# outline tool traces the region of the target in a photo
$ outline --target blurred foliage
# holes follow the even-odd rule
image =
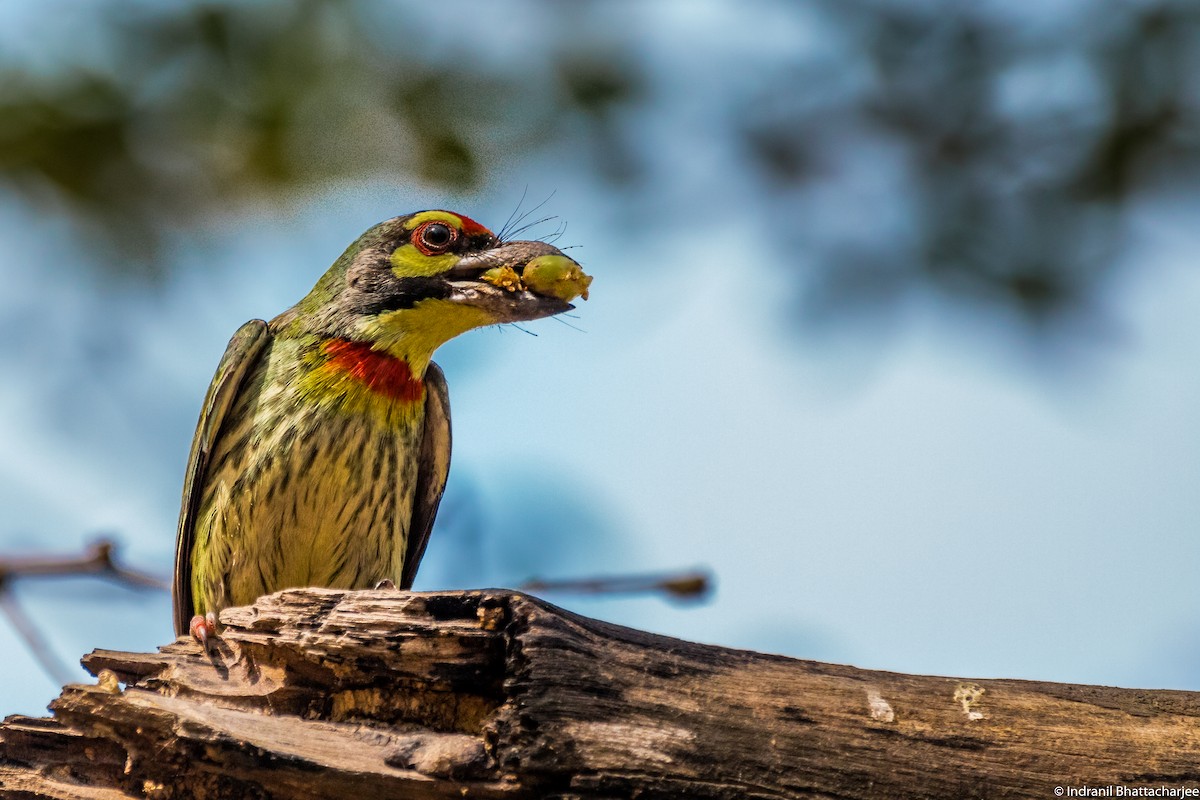
[[[403,18],[373,19],[378,6],[337,0],[277,1],[245,4],[199,3],[124,8],[97,32],[111,42],[109,58],[74,64],[68,54],[54,72],[32,77],[24,65],[0,62],[0,179],[36,205],[65,204],[69,212],[114,246],[103,266],[152,270],[163,264],[154,258],[166,233],[185,229],[196,216],[281,199],[324,184],[358,178],[415,179],[449,189],[475,188],[501,152],[536,148],[554,139],[567,117],[576,116],[606,125],[607,108],[636,94],[636,76],[627,65],[593,62],[577,54],[544,53],[552,68],[513,63],[509,73],[474,56],[468,41],[441,47],[420,40],[419,26],[403,24]]]
[[[780,243],[804,291],[803,318],[888,316],[915,287],[975,307],[1013,311],[1032,328],[1089,313],[1121,251],[1123,212],[1135,194],[1190,183],[1200,161],[1200,5],[1167,0],[1113,3],[1093,0],[1067,22],[1029,7],[914,0],[820,0],[770,7],[818,33],[770,63],[755,60],[749,84],[696,85],[697,96],[727,122],[726,135],[742,150],[761,210],[786,221]],[[99,33],[111,43],[105,58],[78,58],[36,75],[22,63],[0,62],[0,180],[37,207],[61,208],[114,246],[108,265],[152,271],[164,236],[188,229],[196,217],[284,199],[327,184],[362,178],[417,180],[455,191],[478,187],[504,163],[564,142],[616,187],[669,179],[638,146],[638,131],[659,112],[660,98],[651,90],[655,61],[679,56],[637,50],[657,40],[612,23],[612,4],[529,2],[520,11],[545,34],[536,45],[478,52],[482,33],[460,25],[435,41],[423,40],[428,7],[325,0],[219,3],[211,1],[130,7],[104,16]],[[656,125],[686,125],[677,119],[656,118]]]
[[[802,57],[784,65],[758,96],[746,99],[743,129],[748,149],[778,201],[792,200],[805,211],[804,194],[815,185],[845,180],[857,158],[884,165],[877,180],[896,184],[889,197],[901,205],[898,222],[845,203],[856,218],[849,234],[826,241],[807,287],[805,317],[893,311],[913,287],[931,287],[954,302],[1016,311],[1031,329],[1088,318],[1122,247],[1122,211],[1138,193],[1194,185],[1200,149],[1200,4],[1172,2],[1080,3],[1083,12],[1065,23],[1037,5],[823,0],[820,13],[837,46],[823,58]],[[794,228],[796,246],[811,244],[815,232],[802,222]]]

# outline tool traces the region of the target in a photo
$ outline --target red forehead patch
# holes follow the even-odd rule
[[[455,214],[462,221],[462,230],[467,236],[486,235],[492,235],[491,231],[482,225],[470,218],[460,214]]]

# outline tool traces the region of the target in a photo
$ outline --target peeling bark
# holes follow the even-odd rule
[[[686,642],[579,617],[525,595],[507,591],[423,593],[305,589],[282,592],[221,614],[225,631],[210,654],[184,638],[151,655],[96,650],[83,661],[100,683],[68,686],[52,704],[53,720],[10,716],[0,728],[0,789],[6,797],[97,798],[514,798],[1053,797],[1054,786],[1200,786],[1200,693],[1133,690],[1007,680],[970,681],[869,671]]]

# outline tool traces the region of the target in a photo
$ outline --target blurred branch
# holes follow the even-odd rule
[[[713,589],[713,578],[708,571],[699,569],[675,573],[657,573],[637,575],[594,577],[575,579],[545,580],[533,578],[520,585],[517,589],[533,593],[560,592],[600,595],[663,593],[669,599],[687,601],[701,601],[707,599]]]
[[[71,680],[70,673],[59,659],[54,655],[53,650],[32,621],[21,608],[12,592],[5,588],[0,588],[0,608],[11,623],[45,673],[58,685],[64,685]]]
[[[116,558],[117,546],[113,540],[100,539],[87,546],[83,554],[76,556],[0,557],[0,591],[6,590],[13,579],[25,577],[60,577],[86,575],[108,578],[135,588],[169,589],[169,584],[160,578],[119,564]]]
[[[154,575],[129,568],[118,563],[116,556],[117,545],[109,539],[100,539],[89,545],[81,555],[28,557],[0,556],[0,608],[48,676],[60,685],[70,681],[69,672],[54,654],[49,644],[18,603],[12,588],[14,581],[20,578],[47,578],[86,575],[101,577],[139,589],[165,590],[169,588],[167,583]]]

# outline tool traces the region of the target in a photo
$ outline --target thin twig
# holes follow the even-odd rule
[[[138,589],[169,589],[167,582],[155,576],[119,564],[115,558],[116,544],[109,539],[99,539],[89,545],[81,555],[23,557],[0,557],[0,610],[6,615],[37,661],[50,678],[62,685],[72,680],[70,674],[59,661],[33,621],[26,615],[18,603],[12,588],[17,578],[49,578],[88,575],[104,578]]]
[[[61,686],[71,682],[72,678],[67,670],[54,654],[48,642],[43,638],[35,625],[24,613],[10,589],[0,587],[0,608],[7,617],[17,632],[25,642],[31,653],[49,677]]]
[[[117,546],[112,540],[99,539],[88,546],[83,555],[73,556],[0,557],[0,588],[13,578],[38,577],[62,577],[80,575],[93,575],[106,578],[138,588],[168,589],[170,584],[156,576],[126,567],[118,563],[115,557]]]
[[[607,576],[577,579],[542,580],[534,578],[527,581],[517,588],[533,593],[546,592],[567,592],[585,594],[628,594],[661,593],[671,599],[694,601],[705,599],[713,589],[712,575],[706,570],[697,569],[676,573],[656,573],[639,575]]]

